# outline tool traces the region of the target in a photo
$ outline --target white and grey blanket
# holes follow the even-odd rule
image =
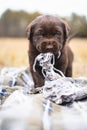
[[[42,54],[38,55],[36,59],[33,68],[35,72],[35,65],[38,60],[41,67],[42,65],[42,74],[44,75],[45,79],[45,85],[40,88],[35,89],[34,86],[33,80],[28,68],[24,67],[25,68],[5,68],[1,70],[0,77],[0,130],[34,130],[63,130],[61,129],[68,130],[87,130],[87,120],[86,116],[87,112],[87,100],[86,102],[87,94],[87,78],[85,77],[73,78],[68,78],[63,75],[61,71],[55,69],[54,66],[54,55],[51,53],[45,53],[47,54],[40,53]],[[66,103],[66,105],[65,106],[59,105],[64,103]],[[67,102],[68,103],[72,103],[71,104],[67,106]],[[40,93],[36,94],[37,90]],[[82,100],[84,101],[79,101]]]

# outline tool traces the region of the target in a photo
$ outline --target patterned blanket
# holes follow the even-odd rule
[[[31,87],[33,85],[33,81],[32,83],[31,86],[26,85],[28,82],[27,83],[25,82],[26,80],[30,80],[30,83],[32,80],[31,74],[28,72],[28,68],[21,68],[20,70],[19,68],[11,68],[9,69],[8,67],[7,69],[2,69],[0,79],[0,101],[1,101],[1,107],[0,107],[0,130],[86,130],[87,129],[87,102],[85,98],[83,101],[78,101],[78,102],[73,101],[73,103],[70,104],[66,104],[66,105],[55,105],[60,102],[57,102],[59,97],[56,97],[57,98],[57,100],[53,100],[53,99],[55,99],[55,96],[52,97],[52,99],[48,100],[49,99],[49,95],[51,96],[51,94],[53,93],[54,94],[53,92],[58,93],[58,91],[59,91],[59,95],[61,95],[61,93],[67,95],[68,93],[67,91],[64,91],[64,90],[60,89],[60,91],[55,87],[55,85],[59,85],[57,84],[58,82],[63,82],[61,80],[64,80],[65,79],[64,83],[66,80],[70,82],[71,81],[73,84],[77,85],[78,90],[80,88],[86,88],[87,87],[87,78],[82,77],[82,78],[76,78],[76,79],[73,79],[73,78],[68,78],[67,79],[63,77],[64,79],[61,78],[61,80],[59,81],[59,79],[58,80],[55,80],[56,82],[51,81],[49,83],[52,83],[50,84],[51,86],[46,85],[48,84],[48,81],[47,84],[45,84],[43,91],[41,91],[39,88],[38,91],[43,92],[43,93],[40,94],[32,94],[32,91],[31,91],[32,89],[29,89],[29,87]],[[49,89],[49,87],[52,87],[54,85],[54,88],[55,88],[53,91],[52,88]],[[11,72],[12,77],[9,77],[10,73]],[[14,75],[14,72],[18,72],[15,74],[15,76],[13,76]],[[24,74],[23,77],[21,77],[21,74]],[[87,91],[84,90],[84,92],[86,92],[85,94],[87,94]],[[64,84],[62,84],[62,87],[64,87]],[[6,71],[8,70],[8,74],[6,74],[7,72]],[[48,86],[47,90],[45,87]],[[6,73],[2,73],[2,72],[6,72]],[[27,75],[29,79],[27,79]],[[17,78],[14,80],[15,77]],[[47,99],[43,98],[46,97]],[[67,84],[70,84],[67,82]],[[71,86],[71,89],[72,89],[72,86]],[[12,84],[14,84],[13,86]],[[80,93],[81,91],[79,91]],[[49,94],[49,92],[51,93]],[[71,94],[71,92],[69,92]],[[52,102],[50,100],[52,100]],[[54,104],[53,102],[55,102]],[[11,78],[14,77],[14,78]],[[63,91],[63,92],[60,92]],[[67,99],[66,99],[67,102]],[[52,93],[51,92],[52,91]],[[69,101],[70,102],[70,100]]]
[[[54,57],[51,53],[45,54],[47,55],[42,54],[37,57],[35,63],[33,67],[36,72],[35,65],[38,60],[40,61],[40,66],[42,66],[42,72],[45,78],[45,85],[40,88],[35,89],[34,86],[33,80],[28,68],[24,67],[25,68],[5,68],[1,70],[0,77],[0,130],[59,130],[87,130],[87,116],[86,118],[87,110],[87,100],[86,102],[87,94],[87,79],[86,77],[74,78],[66,78],[60,71],[55,69],[53,65],[54,65]]]

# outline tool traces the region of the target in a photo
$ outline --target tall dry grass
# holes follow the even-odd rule
[[[23,38],[0,38],[0,67],[12,67],[16,66],[17,67],[24,66],[28,66],[28,58],[27,54],[28,48],[28,40]]]
[[[28,49],[28,42],[27,38],[0,38],[0,68],[5,67],[12,67],[16,66],[14,67],[28,66],[28,57],[27,53]],[[74,39],[72,40],[71,40],[70,44],[69,44],[74,54],[73,73],[73,76],[76,77],[83,76],[87,76],[87,39]]]
[[[73,76],[76,77],[83,76],[87,76],[87,39],[74,39],[72,40],[71,40],[70,44],[69,44],[74,54],[73,71]]]

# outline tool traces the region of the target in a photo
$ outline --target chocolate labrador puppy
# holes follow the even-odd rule
[[[30,71],[32,74],[33,79],[35,84],[35,87],[41,87],[44,83],[44,78],[41,72],[41,68],[37,63],[36,68],[36,72],[33,71],[33,67],[34,61],[36,56],[41,53],[52,52],[55,56],[55,63],[54,67],[57,69],[61,70],[64,74],[65,76],[70,77],[72,76],[72,68],[73,54],[68,45],[66,41],[67,41],[68,36],[70,29],[68,25],[63,20],[56,16],[48,15],[43,15],[38,17],[34,20],[28,25],[26,30],[29,42],[29,49],[28,53],[29,57]],[[60,57],[59,55],[60,53]]]

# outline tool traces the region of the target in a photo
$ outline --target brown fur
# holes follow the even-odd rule
[[[55,57],[55,65],[56,69],[58,69],[62,71],[65,75],[65,76],[70,77],[72,76],[72,68],[73,54],[66,42],[68,36],[69,30],[70,30],[68,25],[62,20],[59,18],[55,16],[47,15],[43,15],[45,16],[40,16],[33,21],[31,22],[33,23],[29,24],[26,30],[29,41],[29,50],[28,54],[29,56],[30,70],[32,74],[35,85],[35,87],[41,87],[44,83],[44,78],[41,72],[41,67],[38,65],[36,65],[36,72],[33,71],[33,64],[36,56],[42,52],[44,53],[46,52],[50,52],[54,53]],[[61,54],[59,58],[58,57],[58,53],[60,50]]]

